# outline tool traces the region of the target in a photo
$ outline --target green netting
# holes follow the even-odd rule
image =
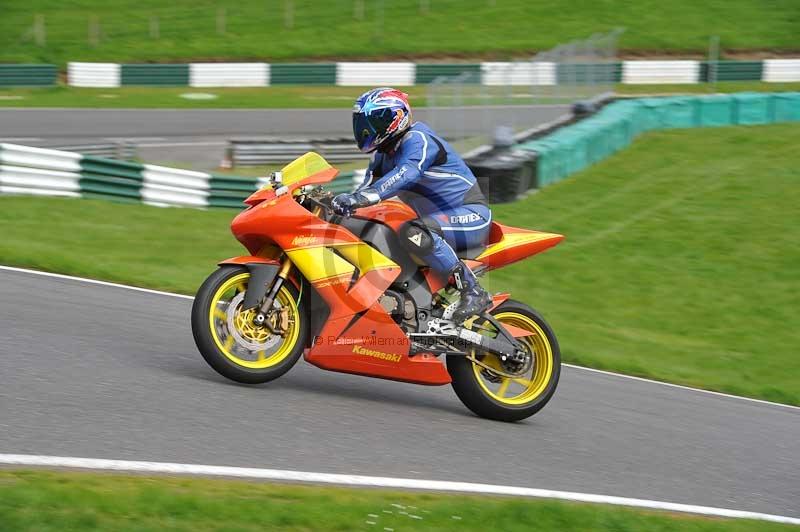
[[[774,110],[774,119],[776,122],[795,121],[800,121],[800,92],[792,93],[778,93],[773,96]]]
[[[560,129],[542,138],[518,144],[515,148],[536,153],[537,183],[540,187],[556,182],[593,164],[628,146],[638,135],[651,130],[674,128],[686,128],[704,126],[722,126],[734,124],[760,124],[784,121],[800,121],[800,92],[775,94],[753,93],[689,97],[645,98],[616,101],[607,105],[596,114],[582,121]]]
[[[774,113],[772,103],[773,94],[763,93],[740,93],[732,96],[735,103],[735,120],[737,124],[744,125],[766,124],[773,122]]]
[[[666,99],[661,117],[662,128],[688,128],[695,127],[697,123],[696,113],[697,103],[697,99],[693,97],[675,97]]]
[[[702,126],[724,126],[734,124],[734,100],[728,95],[715,95],[701,98],[698,99],[698,121],[697,125]]]

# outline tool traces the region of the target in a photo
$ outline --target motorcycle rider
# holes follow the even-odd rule
[[[349,215],[356,209],[376,204],[383,200],[397,196],[416,211],[418,218],[405,224],[399,231],[401,241],[411,253],[448,280],[451,276],[460,294],[460,302],[452,318],[459,323],[488,309],[492,301],[468,266],[456,256],[454,249],[467,249],[483,245],[490,231],[491,212],[472,172],[447,142],[440,138],[424,123],[413,121],[407,94],[393,88],[377,88],[360,95],[353,108],[353,128],[355,141],[363,153],[375,153],[367,170],[365,181],[355,192],[336,195],[332,203],[333,210],[342,215]]]

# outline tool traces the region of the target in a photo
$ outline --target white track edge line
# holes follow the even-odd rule
[[[68,280],[88,283],[103,286],[107,286],[152,294],[194,300],[192,296],[143,288],[127,285],[87,278],[73,276],[29,269],[0,265],[0,270],[12,271],[14,272],[31,274]]]
[[[570,364],[562,363],[563,366],[607,375],[680,389],[750,402],[796,410],[800,410],[798,406],[779,403],[769,401],[702,389],[618,373]],[[0,265],[0,270],[5,270],[70,280],[103,286],[107,286],[164,296],[194,300],[192,296],[143,288],[121,284],[80,277],[15,267]]]
[[[351,486],[408,489],[449,492],[473,493],[555,499],[587,503],[596,503],[652,509],[717,517],[761,520],[780,523],[800,525],[800,518],[740,510],[604,495],[533,488],[462,482],[309,472],[269,469],[156,462],[101,459],[36,455],[0,454],[0,464],[11,465],[154,473],[232,477],[280,481],[330,484]]]
[[[566,363],[562,363],[563,366],[586,371],[591,372],[653,384],[658,384],[663,386],[708,394],[726,398],[730,398],[773,406],[796,410],[800,410],[800,407],[787,404],[773,402],[765,400],[735,395],[709,390],[655,380],[603,370],[581,366]]]

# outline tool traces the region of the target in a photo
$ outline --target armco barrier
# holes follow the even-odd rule
[[[119,87],[121,83],[121,65],[112,63],[97,63],[69,62],[67,75],[68,85],[80,87],[95,87],[100,88]]]
[[[337,73],[336,84],[340,86],[365,86],[369,85],[390,86],[409,86],[415,84],[415,63],[405,63],[401,62],[387,63],[353,62],[343,62],[337,64]]]
[[[33,87],[52,86],[56,85],[58,72],[56,65],[12,64],[0,64],[0,87]]]
[[[622,71],[622,82],[628,84],[688,84],[697,83],[700,77],[700,63],[696,61],[624,61]]]
[[[681,60],[655,61],[649,60],[616,62],[609,75],[605,66],[584,64],[522,61],[507,62],[459,63],[357,62],[291,64],[272,63],[125,64],[72,62],[68,64],[68,84],[83,87],[110,87],[144,85],[211,87],[244,87],[280,85],[405,86],[430,83],[442,76],[452,77],[471,72],[475,83],[492,86],[520,85],[549,86],[560,82],[581,83],[611,76],[607,81],[634,84],[692,84],[710,81],[746,81],[785,82],[800,81],[800,59],[770,59],[762,61],[709,61]],[[0,65],[0,86],[3,85],[3,67],[14,69],[29,66],[23,65]],[[55,83],[54,67],[34,65],[30,68],[49,68],[53,79],[47,83]],[[14,79],[23,79],[20,69]]]
[[[310,151],[317,152],[331,162],[354,161],[367,157],[354,144],[352,137],[331,138],[299,139],[267,137],[230,138],[226,152],[226,163],[229,167],[246,166],[256,166],[283,162],[292,160]]]
[[[800,82],[800,59],[772,59],[764,61],[764,69],[763,80],[769,82]]]
[[[763,71],[763,61],[724,61],[712,62],[704,61],[701,65],[700,82],[719,81],[758,81],[762,79]]]
[[[189,65],[183,64],[150,64],[130,65],[126,64],[121,66],[120,81],[121,85],[158,86],[189,86]]]
[[[270,65],[270,73],[269,84],[274,85],[336,85],[337,64],[333,63],[311,63],[309,64],[274,64]]]
[[[518,62],[512,63],[504,62],[483,63],[481,68],[483,85],[492,86],[525,85],[547,86],[556,84],[556,64],[551,62]]]
[[[689,97],[650,98],[619,100],[606,106],[595,115],[583,121],[562,128],[544,137],[517,145],[514,149],[535,152],[536,186],[541,187],[558,181],[616,152],[630,144],[640,133],[659,129],[764,124],[793,121],[800,121],[800,92],[788,93],[750,93]]]
[[[0,193],[99,198],[139,202],[161,206],[210,207],[243,208],[242,201],[263,185],[263,179],[220,175],[103,158],[63,151],[0,143]],[[363,180],[363,171],[342,174],[326,187],[333,192],[350,191]]]
[[[259,87],[268,85],[270,64],[262,63],[242,63],[238,64],[222,63],[192,63],[187,74],[191,87]]]

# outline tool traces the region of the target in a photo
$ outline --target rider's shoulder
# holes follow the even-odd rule
[[[419,122],[415,122],[402,138],[399,148],[401,150],[424,148],[431,140],[433,133],[429,127],[423,123]]]

